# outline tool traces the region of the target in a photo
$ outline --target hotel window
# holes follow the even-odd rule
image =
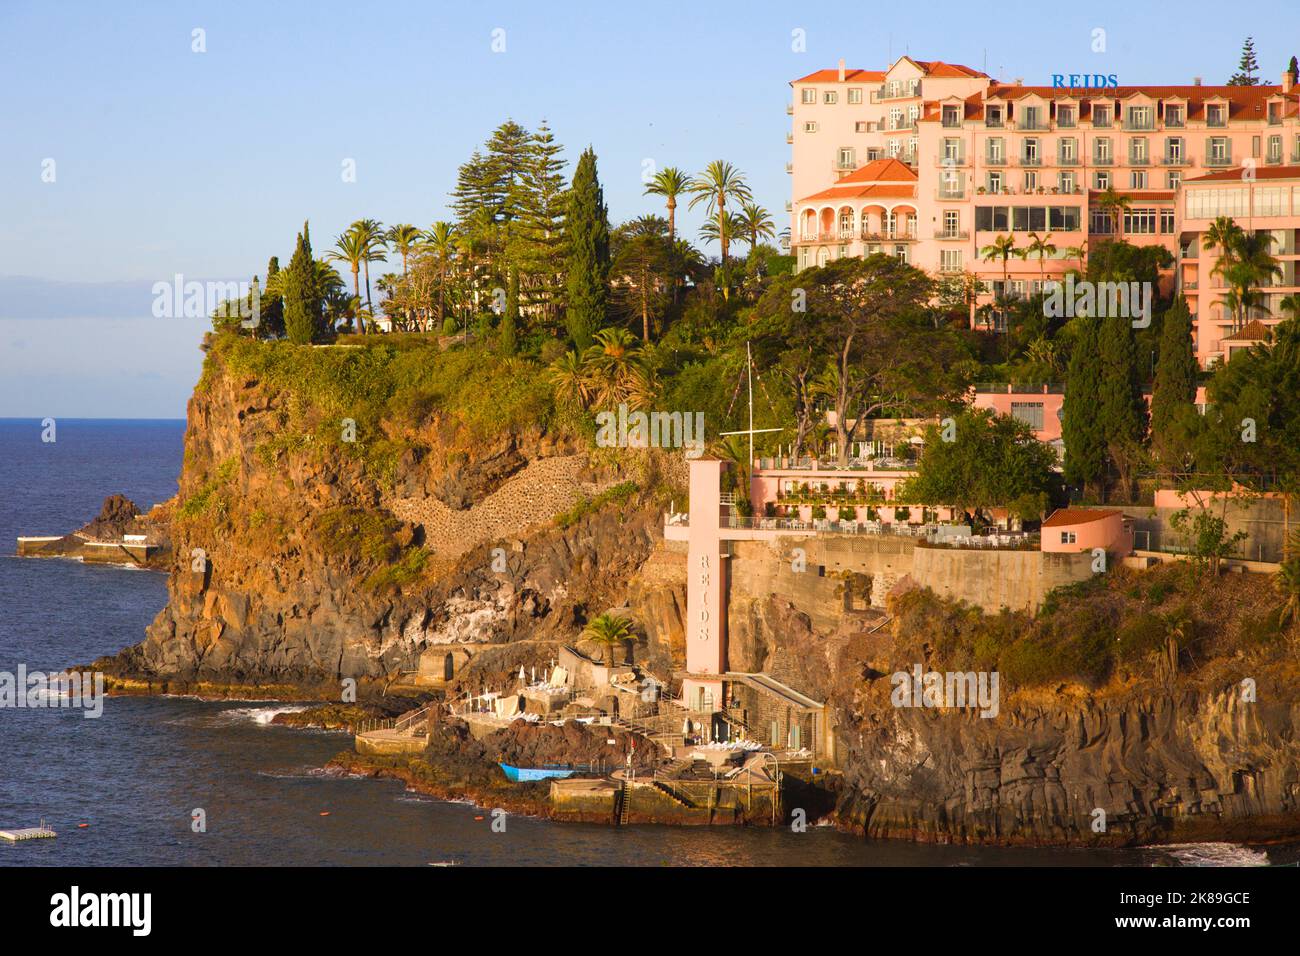
[[[1127,117],[1126,128],[1136,130],[1149,130],[1154,128],[1154,109],[1149,106],[1136,106],[1127,108]]]
[[[1267,109],[1267,121],[1269,125],[1277,125],[1281,123],[1281,115],[1282,103],[1278,102],[1269,102]]]
[[[1157,210],[1153,208],[1131,208],[1124,211],[1124,231],[1128,234],[1155,234],[1157,229]]]
[[[1064,137],[1058,140],[1058,162],[1063,165],[1077,163],[1077,140],[1073,137]]]
[[[1110,174],[1108,171],[1100,170],[1094,173],[1094,188],[1098,190],[1104,190],[1110,187]]]
[[[912,106],[908,108],[908,126],[911,128],[915,128],[920,114],[920,106]]]
[[[1111,107],[1108,105],[1094,104],[1092,110],[1093,127],[1111,127],[1112,119]]]
[[[1254,193],[1254,216],[1278,216],[1287,215],[1287,189],[1283,187],[1267,187],[1259,186]],[[1281,244],[1275,243],[1273,248],[1277,248]]]
[[[1107,137],[1101,137],[1094,140],[1094,163],[1099,164],[1110,164],[1112,159],[1111,146],[1111,140]]]
[[[957,138],[945,138],[942,142],[942,160],[945,165],[960,165],[963,159],[962,140]]]
[[[1063,171],[1058,174],[1058,186],[1061,193],[1068,194],[1074,193],[1076,185],[1075,176],[1074,172]]]
[[[1035,130],[1044,128],[1042,122],[1042,111],[1041,107],[1033,106],[1022,107],[1019,128],[1029,130]]]
[[[1145,165],[1148,161],[1148,143],[1146,137],[1134,137],[1129,139],[1129,161],[1130,165]]]
[[[1167,137],[1165,141],[1164,161],[1166,165],[1178,165],[1183,161],[1184,153],[1184,140],[1180,137]]]
[[[826,91],[823,95],[823,103],[826,105],[833,105],[837,103],[838,95],[836,91]]]
[[[941,112],[941,125],[946,128],[955,128],[961,126],[961,111],[959,107],[953,106],[943,106]]]
[[[1165,126],[1176,128],[1180,128],[1184,126],[1184,108],[1180,105],[1166,105],[1164,113]]]
[[[1072,544],[1077,543],[1076,538],[1076,532],[1066,531],[1059,532],[1060,538],[1060,544]]]
[[[817,93],[815,89],[809,88],[804,88],[801,92],[801,102],[805,105],[811,105],[817,103]]]
[[[1189,191],[1186,202],[1186,213],[1189,218],[1198,218],[1213,219],[1219,216],[1244,217],[1249,215],[1249,193],[1245,187],[1230,187],[1228,188],[1202,188]]]
[[[1208,164],[1220,166],[1231,165],[1231,153],[1228,137],[1210,137],[1207,143],[1206,155]]]
[[[986,140],[986,162],[989,164],[1001,164],[1005,162],[1004,141],[1001,137],[993,137]]]
[[[860,105],[863,101],[863,90],[860,88],[850,88],[847,92],[847,102],[851,105]]]
[[[907,245],[898,244],[893,247],[893,254],[895,258],[905,263],[909,262],[908,249]]]
[[[1130,189],[1145,189],[1147,185],[1147,175],[1145,170],[1133,170],[1130,174]]]
[[[864,133],[869,132],[869,125],[867,121],[855,121],[855,133]]]
[[[1036,171],[1030,171],[1026,170],[1023,175],[1023,187],[1025,192],[1029,192],[1038,188],[1038,175]]]
[[[867,151],[867,157],[868,161],[872,161],[884,158],[882,151],[879,147],[869,147]]]
[[[1003,186],[1003,174],[999,171],[990,171],[987,175],[987,189],[989,193],[996,194],[1001,193]]]
[[[1003,206],[982,206],[975,209],[975,227],[977,231],[1005,231],[1008,226],[1009,207]]]
[[[890,108],[889,117],[889,129],[894,130],[899,129],[902,124],[902,120],[903,112],[901,108]]]
[[[816,121],[806,121],[802,130],[806,133],[813,133],[817,132],[818,125]]]
[[[1222,105],[1207,105],[1206,110],[1206,116],[1207,126],[1212,127],[1224,127],[1226,124],[1226,108]]]
[[[1177,171],[1170,171],[1166,174],[1167,188],[1173,190],[1179,189],[1181,185],[1181,172]]]
[[[953,273],[962,271],[962,249],[942,249],[940,252],[940,272]]]
[[[1003,107],[999,106],[990,106],[986,108],[986,118],[985,123],[986,127],[995,128],[1001,128],[1004,123],[1004,116]]]
[[[1160,209],[1160,232],[1163,234],[1173,234],[1175,230],[1175,210],[1171,207]]]
[[[893,158],[897,158],[901,150],[901,142],[896,139],[888,141],[887,147],[889,156]]]
[[[1256,135],[1252,136],[1251,145],[1251,154],[1252,158],[1260,158],[1261,154],[1261,136]]]
[[[955,237],[959,231],[960,213],[956,210],[945,210],[943,221],[944,235],[950,237]]]
[[[1048,210],[1048,219],[1047,228],[1054,231],[1071,232],[1077,232],[1080,228],[1080,208],[1075,206],[1050,206]]]
[[[1110,234],[1114,228],[1114,223],[1110,211],[1105,209],[1091,208],[1089,214],[1089,232],[1097,234]]]
[[[1011,413],[1013,418],[1028,425],[1035,431],[1043,430],[1044,414],[1044,404],[1040,402],[1013,402],[1011,404]]]
[[[1058,105],[1056,114],[1057,124],[1063,128],[1072,128],[1076,126],[1076,112],[1074,106],[1064,105]]]
[[[1022,143],[1021,162],[1025,165],[1039,165],[1041,161],[1039,142],[1038,138],[1026,138]]]
[[[1277,164],[1282,162],[1282,137],[1279,135],[1271,135],[1268,140],[1268,148],[1266,160],[1269,163]]]
[[[843,147],[838,150],[838,167],[841,169],[856,169],[855,149]]]

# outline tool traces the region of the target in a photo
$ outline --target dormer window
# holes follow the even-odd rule
[[[1076,126],[1076,110],[1073,105],[1057,105],[1056,118],[1058,126],[1064,128],[1072,128]]]
[[[1269,103],[1267,109],[1267,121],[1269,125],[1279,125],[1282,120],[1282,103],[1277,101]]]
[[[1167,127],[1180,128],[1184,126],[1185,122],[1185,113],[1183,105],[1166,105],[1164,112],[1164,122]]]
[[[1001,128],[1004,124],[1004,106],[986,106],[986,127],[995,128]]]
[[[1112,113],[1110,105],[1094,104],[1092,112],[1093,123],[1094,127],[1110,127],[1112,123]]]
[[[1219,128],[1226,126],[1227,111],[1225,106],[1221,104],[1211,104],[1206,106],[1206,118],[1207,126]]]
[[[960,107],[944,105],[941,111],[941,125],[945,128],[956,128],[961,125],[962,113]]]

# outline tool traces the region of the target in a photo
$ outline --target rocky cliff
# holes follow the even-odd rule
[[[153,681],[247,684],[325,684],[345,678],[389,680],[414,671],[424,650],[445,644],[502,651],[476,656],[479,680],[553,654],[553,645],[529,652],[539,641],[573,640],[588,616],[622,604],[627,580],[646,558],[659,534],[660,510],[646,491],[662,480],[648,452],[631,461],[594,462],[581,442],[542,427],[477,432],[431,403],[405,415],[392,409],[408,397],[395,388],[378,411],[363,409],[351,421],[311,398],[312,385],[239,364],[238,356],[214,347],[188,409],[183,470],[170,528],[176,559],[169,576],[169,600],[139,645],[122,652],[110,665],[120,675]]]

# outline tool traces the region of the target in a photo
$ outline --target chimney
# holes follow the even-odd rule
[[[1014,83],[1015,86],[1019,87],[1023,86],[1024,82],[1023,78],[1015,78]]]
[[[1289,68],[1282,73],[1282,92],[1287,95],[1292,91],[1297,81],[1296,73],[1292,72]]]
[[[1198,76],[1193,77],[1193,84],[1191,85],[1198,87],[1202,85],[1202,77]]]
[[[840,83],[845,82],[846,76],[845,60],[841,57],[838,62],[838,79]]]

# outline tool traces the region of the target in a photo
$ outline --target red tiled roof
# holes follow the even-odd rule
[[[1122,514],[1120,510],[1110,509],[1063,508],[1055,510],[1052,515],[1041,524],[1043,528],[1083,524]]]
[[[1122,100],[1135,95],[1145,95],[1153,99],[1182,99],[1188,102],[1188,120],[1204,119],[1206,101],[1225,99],[1229,105],[1228,120],[1263,118],[1266,114],[1266,102],[1277,95],[1285,96],[1283,115],[1291,115],[1296,109],[1296,93],[1283,94],[1281,85],[1241,86],[1131,86],[1084,88],[1021,86],[993,82],[988,89],[986,97],[1013,100],[1035,95],[1048,99],[1061,98],[1074,98],[1082,101],[1083,111],[1090,112],[1091,100]]]
[[[859,69],[846,69],[844,82],[884,82],[885,72]],[[810,82],[839,82],[839,69],[824,69],[792,81],[790,84]]]
[[[975,78],[988,76],[986,74],[960,64],[951,64],[940,61],[923,61],[913,60],[927,75],[942,78]]]
[[[1256,179],[1281,179],[1300,178],[1300,165],[1268,166],[1257,167],[1252,171]],[[1184,180],[1184,184],[1204,182],[1242,181],[1245,171],[1241,166],[1228,169],[1220,170]]]
[[[919,175],[908,166],[893,157],[873,160],[838,180],[836,186],[858,183],[915,183]]]
[[[1269,328],[1256,318],[1247,323],[1236,333],[1223,337],[1222,341],[1249,342],[1258,342],[1267,341],[1269,334]]]

